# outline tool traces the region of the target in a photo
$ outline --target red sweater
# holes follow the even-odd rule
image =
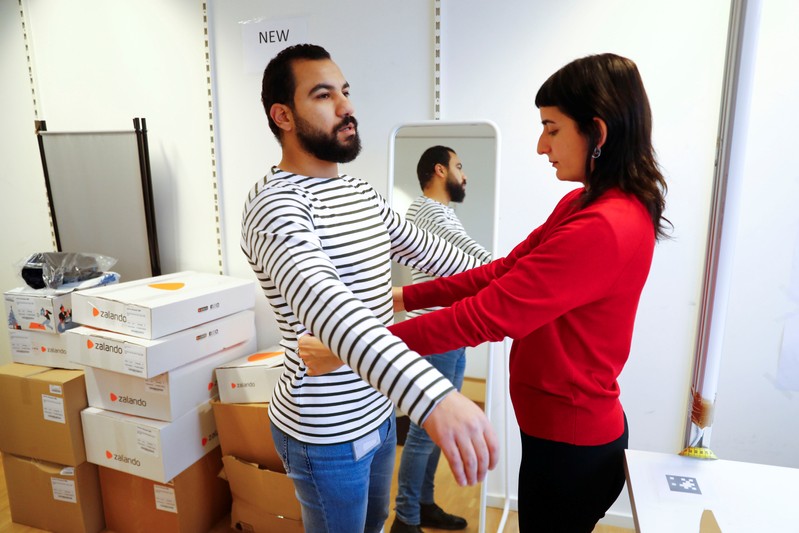
[[[514,341],[510,356],[510,394],[520,427],[527,435],[578,445],[602,445],[618,438],[624,430],[617,378],[628,358],[639,298],[649,272],[655,243],[655,232],[649,213],[636,197],[611,189],[587,208],[578,208],[582,188],[567,193],[544,224],[535,230],[506,257],[457,275],[403,288],[406,310],[438,306],[450,307],[390,326],[391,331],[419,353],[429,354],[511,337]]]

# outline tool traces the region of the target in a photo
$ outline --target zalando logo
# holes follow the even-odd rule
[[[123,314],[110,312],[111,311],[101,310],[96,307],[92,307],[92,316],[110,320],[126,323],[127,321],[127,316]]]
[[[90,338],[87,342],[87,349],[95,349],[100,351],[109,352],[117,354],[124,354],[124,349],[120,346],[103,342],[99,342],[95,343]]]
[[[65,355],[67,350],[63,349],[55,348],[49,348],[43,347],[41,348],[42,352],[48,352],[52,353]]]
[[[254,387],[256,386],[254,382],[245,382],[247,383],[239,382],[235,382],[231,383],[231,389],[242,388]]]
[[[201,440],[201,445],[204,447],[212,440],[216,439],[218,436],[218,432],[219,431],[215,430],[207,436],[204,436]]]
[[[138,467],[140,467],[141,463],[138,459],[125,456],[126,455],[113,453],[107,449],[105,453],[107,459],[112,460],[112,459],[123,463]]]
[[[139,406],[142,407],[146,407],[147,403],[145,399],[135,398],[124,395],[119,396],[112,392],[109,395],[111,401],[116,402]]]

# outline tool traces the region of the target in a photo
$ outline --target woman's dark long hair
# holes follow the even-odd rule
[[[564,66],[547,79],[536,94],[535,103],[537,107],[554,106],[574,120],[589,143],[589,152],[586,157],[586,192],[583,197],[584,206],[590,204],[610,188],[617,187],[623,191],[635,195],[647,208],[653,221],[656,238],[666,238],[666,226],[672,226],[663,215],[667,185],[657,163],[651,140],[652,123],[650,106],[636,63],[626,58],[612,54],[599,54],[578,59]],[[591,154],[601,134],[594,117],[601,118],[607,125],[606,139],[599,157],[592,159]],[[595,167],[591,171],[591,161]]]

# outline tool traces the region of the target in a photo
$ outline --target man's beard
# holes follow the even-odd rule
[[[457,203],[461,203],[465,198],[465,193],[466,193],[464,185],[449,177],[446,182],[446,189],[451,201]]]
[[[361,150],[361,144],[359,135],[357,131],[357,120],[351,116],[347,117],[333,129],[332,133],[326,133],[315,127],[295,113],[295,118],[297,130],[297,138],[304,149],[320,160],[337,163],[347,163],[355,159]],[[343,143],[338,140],[338,130],[350,124],[356,128],[353,136]]]

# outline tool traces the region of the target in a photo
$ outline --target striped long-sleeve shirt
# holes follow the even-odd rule
[[[454,210],[448,206],[421,194],[411,203],[406,213],[407,220],[414,223],[418,227],[435,234],[449,242],[469,255],[475,257],[480,264],[491,262],[491,253],[469,236]],[[423,283],[436,277],[422,270],[412,269],[412,276],[413,283]],[[412,318],[432,311],[439,308],[435,307],[410,311],[406,313],[407,318]]]
[[[438,275],[449,275],[475,267],[477,261],[436,236],[417,228],[390,209],[385,200],[366,182],[346,175],[335,178],[315,178],[292,174],[273,168],[271,174],[258,182],[249,193],[243,214],[241,246],[274,311],[286,353],[285,370],[275,389],[269,409],[271,421],[284,432],[301,441],[313,444],[331,444],[352,441],[377,428],[393,411],[392,401],[420,425],[441,399],[455,389],[442,375],[385,328],[393,322],[390,269],[390,260]],[[347,364],[324,376],[309,376],[297,352],[297,339],[306,332],[315,335]]]

